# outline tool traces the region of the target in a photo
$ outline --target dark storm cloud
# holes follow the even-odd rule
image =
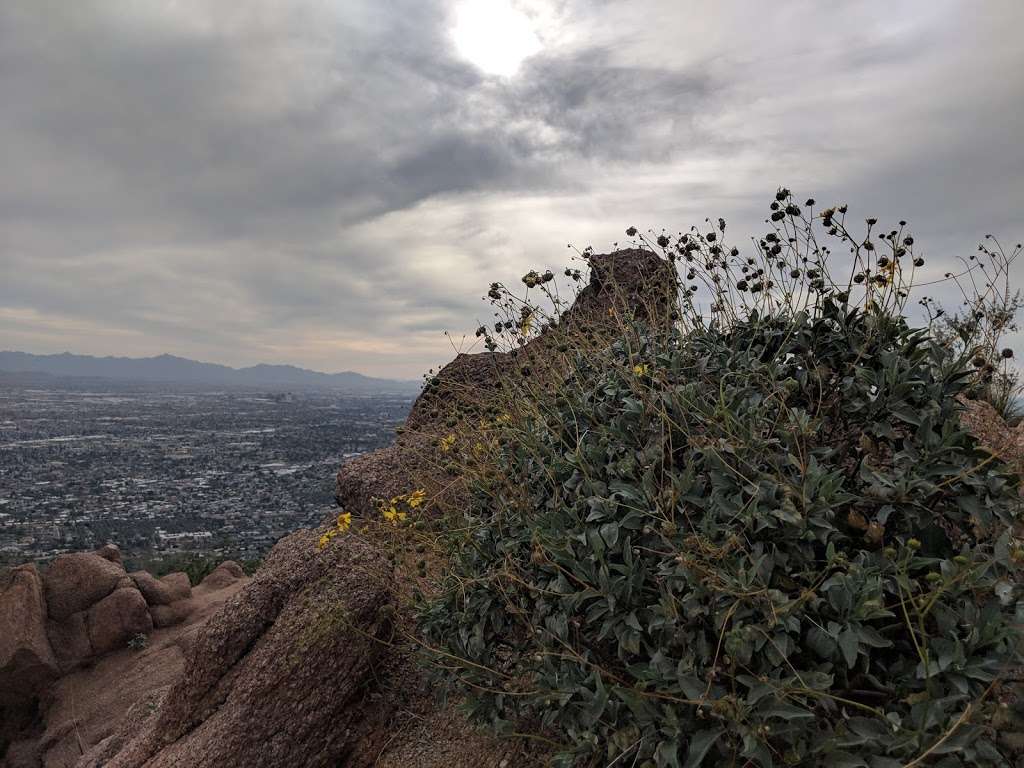
[[[613,3],[523,0],[545,44],[512,78],[493,78],[457,56],[449,36],[451,3],[444,0],[218,3],[207,0],[128,4],[110,1],[16,0],[0,8],[0,347],[128,354],[171,352],[243,364],[262,360],[410,375],[451,355],[441,331],[471,328],[488,313],[477,297],[491,279],[512,281],[528,267],[559,264],[568,240],[608,247],[628,224],[678,227],[726,214],[737,232],[760,229],[764,200],[780,182],[823,199],[847,199],[866,214],[906,216],[933,250],[949,255],[990,229],[1018,233],[1024,158],[1016,137],[1024,112],[1019,96],[1024,57],[1010,34],[1023,15],[1013,3],[994,4],[985,18],[952,3],[885,3],[829,9],[802,3],[754,13],[747,4]]]

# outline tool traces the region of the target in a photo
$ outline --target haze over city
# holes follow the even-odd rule
[[[680,229],[723,215],[736,239],[757,234],[778,184],[826,204],[848,201],[854,214],[907,218],[935,276],[989,232],[1014,239],[1024,190],[1024,154],[1020,150],[1024,7],[1019,3],[898,2],[777,4],[644,2],[616,3],[576,0],[342,2],[65,2],[34,0],[0,6],[0,348],[42,353],[147,356],[167,353],[235,366],[274,363],[409,379],[453,356],[445,329],[458,339],[490,316],[480,297],[493,279],[513,283],[529,268],[559,267],[570,256],[566,243],[608,251],[627,227]]]

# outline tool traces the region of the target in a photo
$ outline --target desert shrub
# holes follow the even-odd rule
[[[511,383],[504,414],[474,432],[462,458],[474,502],[452,529],[453,566],[441,594],[422,607],[424,640],[446,677],[469,694],[474,715],[507,732],[524,727],[558,745],[562,764],[684,766],[1006,766],[1010,758],[998,738],[1003,678],[1020,662],[1014,626],[1024,550],[1011,529],[1021,514],[1016,478],[959,426],[959,398],[973,382],[969,360],[907,323],[901,311],[909,289],[899,259],[916,262],[900,229],[882,238],[891,244],[889,258],[864,241],[849,234],[837,208],[806,216],[782,189],[771,214],[775,227],[748,260],[720,243],[725,228],[656,241],[678,271],[680,304],[663,324],[622,316],[619,337],[603,349],[566,345],[563,377],[556,388]],[[851,247],[850,280],[837,286],[812,229],[817,222]],[[710,289],[711,317],[699,312],[687,281]],[[452,433],[442,450],[457,456],[462,436]]]

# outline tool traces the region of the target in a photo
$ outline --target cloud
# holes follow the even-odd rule
[[[595,0],[533,0],[516,3],[532,19],[542,47],[509,77],[492,77],[460,57],[449,34],[455,4],[438,0],[218,4],[207,0],[148,3],[34,1],[0,6],[0,147],[0,347],[141,355],[168,352],[235,364],[269,361],[410,377],[452,356],[445,329],[458,339],[489,314],[479,297],[491,280],[515,281],[528,267],[560,265],[569,255],[565,243],[609,249],[627,226],[682,228],[722,214],[735,234],[761,232],[767,200],[779,183],[826,202],[846,200],[857,214],[908,218],[937,273],[989,231],[1020,240],[1024,153],[1018,144],[1024,52],[1015,39],[1024,11],[1016,2],[991,3],[984,16],[957,2],[912,2],[750,7],[748,3],[602,2]]]

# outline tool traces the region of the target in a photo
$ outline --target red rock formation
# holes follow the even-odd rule
[[[42,581],[35,565],[24,565],[9,572],[0,588],[0,714],[4,714],[9,708],[23,706],[36,697],[58,676],[58,666],[46,634],[47,607],[45,602]]]
[[[50,617],[56,621],[62,621],[74,614],[85,610],[112,592],[126,574],[122,566],[94,553],[75,553],[58,556],[46,569],[44,581]]]
[[[171,688],[158,711],[132,740],[119,736],[124,745],[112,756],[101,746],[79,765],[112,768],[168,768],[175,766],[234,768],[336,765],[354,745],[362,713],[356,701],[373,677],[374,664],[387,650],[392,620],[391,570],[383,555],[355,536],[319,551],[315,531],[301,531],[279,542],[250,584],[198,631],[181,678]]]
[[[41,575],[35,565],[20,566],[6,573],[0,585],[0,766],[15,768],[70,768],[93,745],[108,737],[127,708],[134,702],[167,685],[181,673],[184,652],[192,645],[186,636],[194,631],[194,623],[208,618],[213,609],[248,582],[234,562],[214,571],[222,576],[209,582],[194,598],[186,574],[174,574],[161,580],[141,571],[129,577],[121,567],[119,550],[110,544],[97,552],[61,556]],[[129,639],[146,634],[152,645],[142,655],[127,648]],[[139,584],[160,604],[149,606]],[[181,625],[172,630],[153,630],[172,624]]]

